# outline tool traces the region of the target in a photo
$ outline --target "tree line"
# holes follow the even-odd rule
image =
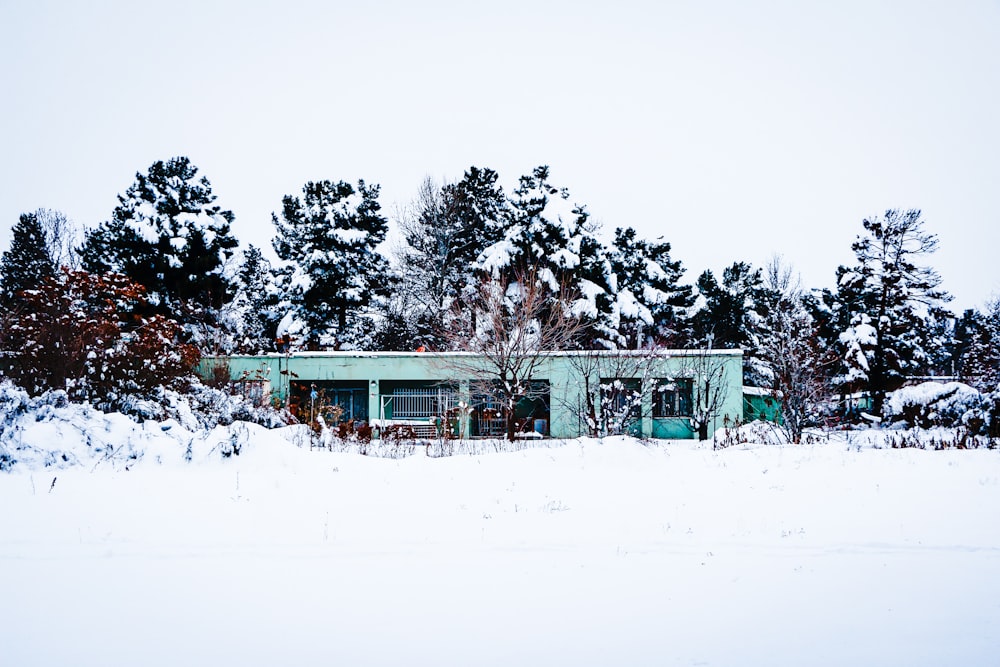
[[[522,326],[529,340],[546,321],[573,322],[557,340],[559,349],[742,348],[745,383],[782,392],[786,420],[808,420],[820,393],[869,391],[878,414],[886,395],[912,376],[954,376],[991,392],[1000,380],[1000,302],[954,316],[939,275],[928,263],[938,244],[917,210],[892,210],[865,220],[852,247],[855,262],[838,268],[834,290],[803,287],[788,262],[778,257],[762,268],[736,260],[718,276],[706,269],[691,285],[666,239],[643,239],[633,227],[616,227],[608,244],[584,205],[543,166],[535,168],[507,193],[494,170],[471,166],[458,181],[440,184],[425,179],[412,201],[395,215],[400,241],[386,250],[390,222],[379,201],[379,186],[362,181],[315,181],[283,197],[272,217],[274,262],[252,244],[242,248],[233,232],[235,216],[219,204],[210,183],[186,157],[175,157],[138,172],[107,220],[90,229],[78,229],[61,213],[43,209],[23,214],[14,225],[10,248],[0,257],[0,302],[6,314],[3,347],[10,359],[37,347],[30,363],[7,363],[5,372],[34,390],[75,387],[85,399],[102,378],[122,377],[137,385],[169,366],[178,376],[190,370],[198,355],[310,350],[453,350]],[[41,368],[61,364],[79,377]],[[530,322],[517,319],[530,298]]]

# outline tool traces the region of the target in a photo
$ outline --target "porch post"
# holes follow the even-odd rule
[[[380,389],[380,380],[377,378],[369,380],[367,385],[368,397],[368,405],[369,423],[380,418],[380,397],[379,393]]]
[[[647,377],[641,379],[641,385],[640,430],[643,438],[651,438],[653,421],[652,417],[653,399],[653,393],[656,389],[656,380]]]
[[[471,421],[470,416],[470,412],[467,408],[459,414],[460,425],[459,426],[459,433],[463,435],[464,439],[468,439],[470,435]],[[466,406],[471,406],[471,392],[469,380],[460,380],[458,388],[458,398],[459,402],[464,402]]]

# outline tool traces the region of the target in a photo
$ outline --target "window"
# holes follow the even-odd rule
[[[602,412],[614,415],[622,421],[638,419],[640,414],[642,396],[641,391],[641,383],[639,379],[609,378],[602,378],[600,382],[601,392],[601,406]]]
[[[352,420],[360,422],[368,421],[368,396],[367,383],[356,381],[329,381],[297,382],[293,381],[291,385],[294,401],[306,415],[321,414],[328,423],[336,421],[346,422]]]
[[[353,420],[360,421],[367,421],[368,415],[368,393],[366,388],[334,388],[326,390],[326,396],[330,404],[339,406],[341,410],[341,421]]]
[[[504,404],[507,397],[505,393],[496,383],[486,382],[477,384],[473,382],[472,407],[472,435],[488,437],[496,437],[504,434],[507,426],[506,419],[507,412]],[[536,430],[542,433],[547,432],[550,415],[550,385],[548,380],[532,380],[526,394],[519,399],[514,408],[515,429],[521,432]]]
[[[658,381],[653,396],[653,418],[690,416],[692,412],[692,381],[688,379],[678,379],[674,380],[662,379]]]

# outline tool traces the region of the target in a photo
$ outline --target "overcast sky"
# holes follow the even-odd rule
[[[864,219],[892,208],[920,208],[928,230],[940,236],[940,250],[930,259],[955,297],[954,308],[977,307],[1000,290],[1000,7],[996,0],[923,2],[413,2],[52,2],[0,0],[0,247],[7,248],[10,228],[22,212],[51,207],[88,226],[108,218],[120,194],[155,160],[186,154],[210,180],[220,204],[236,213],[235,233],[242,242],[269,246],[272,211],[307,181],[325,179],[380,182],[385,213],[412,198],[424,176],[456,181],[470,164],[496,169],[508,190],[537,164],[550,164],[553,183],[567,188],[611,234],[615,226],[634,226],[644,237],[666,237],[693,282],[699,273],[741,260],[760,266],[776,253],[793,262],[808,286],[832,286],[836,266],[852,260],[850,246]]]

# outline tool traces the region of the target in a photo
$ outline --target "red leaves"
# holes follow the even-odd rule
[[[189,374],[200,357],[196,347],[179,342],[181,325],[160,315],[146,316],[142,314],[148,303],[142,286],[119,274],[92,275],[86,272],[64,269],[59,277],[46,279],[39,288],[23,293],[25,304],[18,318],[9,326],[4,347],[9,351],[9,374],[33,394],[52,389],[67,389],[74,398],[102,404],[113,403],[116,397],[149,389]]]

